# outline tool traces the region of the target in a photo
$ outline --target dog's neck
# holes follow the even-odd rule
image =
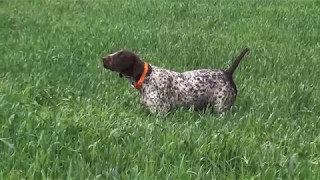
[[[128,77],[130,80],[132,85],[135,86],[136,82],[137,84],[138,82],[141,78],[143,78],[145,79],[143,80],[144,82],[146,78],[150,76],[153,70],[152,66],[149,64],[147,64],[147,71],[145,75],[145,77],[142,77],[144,72],[145,68],[144,66],[145,62],[141,61],[142,62],[140,66],[139,64],[138,71],[138,73],[136,73],[137,75],[132,77]],[[139,89],[138,87],[137,89]]]

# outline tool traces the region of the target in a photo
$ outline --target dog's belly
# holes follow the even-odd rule
[[[181,105],[188,108],[193,107],[196,109],[203,109],[211,105],[216,105],[218,104],[223,105],[224,101],[221,101],[221,99],[227,99],[231,98],[227,92],[232,91],[232,87],[230,86],[230,82],[226,79],[224,73],[221,71],[211,70],[213,71],[203,70],[194,70],[196,71],[191,71],[183,73],[175,79],[174,83],[173,94],[177,95],[176,96],[176,105]]]
[[[180,105],[187,108],[193,108],[197,110],[201,110],[206,108],[209,104],[210,104],[209,99],[211,99],[206,96],[189,96],[192,98],[184,98],[181,102],[180,100]]]

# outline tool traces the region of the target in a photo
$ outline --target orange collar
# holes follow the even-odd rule
[[[138,82],[135,83],[134,86],[136,89],[140,89],[145,80],[147,73],[149,68],[148,63],[144,62],[144,70],[141,76],[140,75],[140,80],[139,78]]]

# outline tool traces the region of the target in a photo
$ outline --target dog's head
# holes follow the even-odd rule
[[[126,50],[123,50],[107,55],[106,56],[102,58],[102,61],[104,68],[109,69],[109,70],[118,72],[120,77],[124,76],[132,79],[135,80],[139,79],[139,78],[142,73],[144,68],[143,65],[144,62],[135,54],[132,52]]]

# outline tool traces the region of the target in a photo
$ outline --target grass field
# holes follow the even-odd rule
[[[53,0],[0,0],[0,146],[0,179],[211,179],[320,179],[320,14],[320,2],[316,0],[200,0],[196,1],[170,0],[98,0],[94,1],[76,0],[57,1]],[[226,68],[234,57],[246,46],[252,49],[235,73],[235,80],[238,86],[239,94],[234,108],[222,118],[209,113],[201,114],[183,109],[179,109],[166,117],[147,115],[138,100],[138,95],[125,79],[119,79],[117,74],[104,70],[101,65],[101,56],[116,50],[126,48],[138,53],[150,63],[163,67],[180,71],[202,68]]]

